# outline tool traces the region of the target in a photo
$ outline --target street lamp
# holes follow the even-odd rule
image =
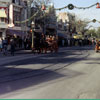
[[[32,32],[32,50],[34,50],[34,30],[35,24],[32,20],[31,26],[32,30],[31,28]]]
[[[43,17],[43,34],[45,34],[45,19],[44,16],[45,18],[45,14],[46,6],[44,5],[42,5]]]
[[[50,8],[54,8],[54,4],[52,3],[50,3]]]
[[[28,5],[28,18],[32,17],[31,16],[31,8],[32,0],[26,0]],[[31,22],[29,19],[28,23],[28,27],[31,23]]]

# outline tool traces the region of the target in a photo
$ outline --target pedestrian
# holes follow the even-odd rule
[[[27,39],[28,38],[24,37],[24,48],[26,51],[27,43]]]
[[[65,44],[65,40],[63,38],[62,43],[63,48]]]
[[[2,42],[2,38],[0,38],[0,51],[2,51],[2,44],[3,46]]]
[[[15,50],[15,44],[13,39],[12,38],[10,42],[11,48],[11,49],[10,52],[11,50],[11,55],[14,56]]]
[[[2,40],[3,52],[4,55],[7,55],[7,46],[8,42],[7,44],[7,38],[3,39],[5,40]]]
[[[22,48],[22,38],[20,36],[19,41],[19,48]]]
[[[70,44],[70,39],[68,39],[68,46],[70,46],[71,42]]]

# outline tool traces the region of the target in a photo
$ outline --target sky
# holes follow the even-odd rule
[[[89,9],[84,10],[82,9],[75,9],[71,10],[65,9],[57,12],[64,12],[75,13],[76,16],[83,20],[86,19],[90,19],[91,20],[95,19],[100,21],[100,8],[97,9],[96,6],[93,7]],[[72,4],[78,7],[87,7],[92,5],[98,2],[100,3],[100,0],[52,0],[52,1],[54,4],[55,8],[60,8],[65,6],[69,4]],[[91,25],[95,28],[100,27],[100,23],[96,22],[97,23],[92,23],[88,24]]]

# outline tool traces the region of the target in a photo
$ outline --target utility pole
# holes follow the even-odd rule
[[[45,34],[45,12],[46,8],[45,5],[42,5],[43,17],[43,34]]]
[[[34,32],[35,24],[32,20],[31,26],[32,32],[32,52],[34,49]]]
[[[27,0],[28,8],[28,18],[32,17],[31,16],[31,8],[32,0]],[[31,24],[31,21],[29,19],[28,26],[32,25]]]

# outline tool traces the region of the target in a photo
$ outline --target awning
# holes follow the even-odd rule
[[[8,29],[7,32],[7,34],[11,35],[22,36],[25,34],[21,31],[17,30],[12,30]]]
[[[74,39],[79,39],[79,36],[73,36]]]
[[[44,31],[41,29],[36,29],[33,31],[41,33]]]
[[[74,35],[73,38],[76,39],[80,39],[84,38],[83,35],[79,35],[81,34],[77,35]]]
[[[56,29],[56,24],[49,24],[45,26],[47,27],[45,28],[50,29]]]
[[[68,38],[67,37],[67,35],[62,33],[58,33],[58,37]]]
[[[3,18],[7,18],[7,16],[5,10],[0,10],[0,17]]]

